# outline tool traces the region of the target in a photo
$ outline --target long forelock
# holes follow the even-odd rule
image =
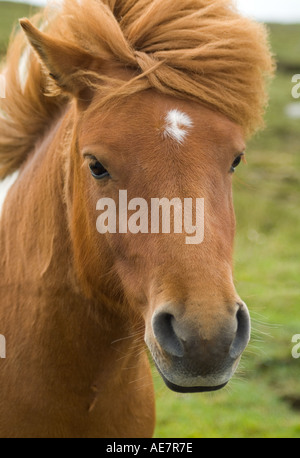
[[[274,67],[269,47],[267,30],[264,26],[240,15],[231,0],[117,0],[65,0],[62,14],[59,19],[62,36],[68,36],[87,51],[96,56],[117,61],[123,65],[137,70],[139,74],[129,82],[121,81],[106,85],[103,95],[103,101],[124,97],[151,87],[165,94],[202,103],[222,113],[242,127],[246,135],[250,135],[263,126],[263,116],[267,101],[266,80],[272,75]],[[100,78],[99,86],[103,85]]]

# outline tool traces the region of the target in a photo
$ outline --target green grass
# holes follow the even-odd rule
[[[293,66],[291,65],[299,66],[300,47],[299,34],[299,24],[288,25],[276,24],[270,24],[269,26],[271,33],[271,42],[272,48],[276,51],[276,55],[280,63],[284,65]]]
[[[3,1],[0,1],[0,55],[3,55],[6,51],[10,36],[14,26],[18,25],[18,20],[19,18],[32,16],[38,10],[37,8],[24,3],[15,3]]]
[[[242,360],[239,371],[227,388],[217,393],[206,394],[178,395],[168,390],[153,368],[157,407],[157,418],[156,437],[163,438],[253,437],[264,438],[277,437],[300,438],[300,411],[291,406],[299,406],[300,396],[300,360],[294,360],[291,355],[293,335],[300,333],[300,120],[290,120],[285,115],[285,105],[294,101],[291,96],[291,80],[293,73],[289,72],[288,68],[300,68],[300,25],[284,26],[271,24],[271,41],[281,69],[270,88],[271,102],[266,116],[267,128],[249,143],[247,154],[248,165],[241,165],[234,179],[235,204],[237,219],[237,232],[235,252],[235,280],[239,294],[247,303],[252,315],[253,324],[252,341]],[[5,49],[12,24],[20,17],[28,14],[29,7],[0,1],[0,52]]]

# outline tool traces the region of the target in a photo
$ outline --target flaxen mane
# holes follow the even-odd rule
[[[78,67],[76,78],[80,77],[103,92],[102,103],[106,103],[152,87],[165,94],[196,101],[222,113],[242,127],[246,135],[250,135],[262,126],[264,109],[267,101],[265,86],[266,80],[272,73],[273,65],[265,27],[239,15],[232,0],[63,0],[63,6],[45,11],[34,19],[34,24],[41,24],[45,32],[54,37],[85,51],[96,59],[118,62],[125,66],[136,70],[136,76],[129,81],[109,80]],[[8,54],[5,71],[7,79],[6,98],[0,101],[0,178],[4,178],[18,168],[33,148],[38,138],[42,136],[51,122],[67,102],[67,97],[54,86],[52,77],[45,74],[37,57],[31,52],[28,62],[27,83],[20,81],[19,62],[27,44],[23,32],[12,41]]]

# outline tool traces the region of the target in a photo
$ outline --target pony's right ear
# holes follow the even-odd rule
[[[87,70],[91,68],[94,62],[94,58],[83,50],[64,41],[56,39],[42,32],[32,25],[28,19],[25,18],[20,20],[20,24],[26,35],[31,45],[35,50],[49,73],[50,76],[62,90],[75,96],[78,96],[85,89],[84,84],[76,75],[77,70]]]

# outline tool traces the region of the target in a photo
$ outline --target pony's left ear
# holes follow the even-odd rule
[[[57,85],[64,91],[70,93],[75,96],[79,96],[79,94],[84,88],[83,80],[76,79],[76,71],[83,69],[87,70],[91,68],[94,60],[88,53],[79,48],[64,41],[53,38],[37,29],[28,19],[25,18],[20,20],[20,24],[32,46],[38,54],[40,58],[50,75]]]

